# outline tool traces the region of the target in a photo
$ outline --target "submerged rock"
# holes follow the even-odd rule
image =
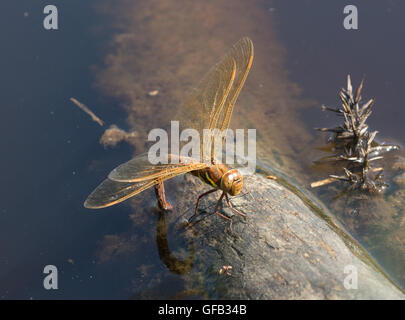
[[[257,174],[244,179],[247,187],[254,196],[255,201],[248,195],[234,197],[230,200],[236,208],[246,214],[248,219],[238,215],[233,218],[232,231],[229,227],[229,222],[213,213],[219,193],[208,196],[201,202],[199,214],[192,219],[191,227],[179,234],[189,237],[192,248],[188,257],[181,262],[179,257],[178,266],[188,272],[184,275],[188,290],[203,292],[205,297],[221,299],[404,299],[405,295],[390,280],[361,246],[340,228],[329,218],[321,217],[319,209],[313,211],[314,206],[301,194],[297,195],[282,185],[282,179],[271,180]],[[174,188],[167,188],[169,200],[176,204],[173,212],[161,216],[158,229],[158,236],[165,232],[166,224],[183,222],[193,214],[196,197],[204,190],[209,188],[197,179],[187,177],[177,184],[175,195],[170,193]],[[232,212],[224,204],[220,210],[231,216]],[[355,286],[357,271],[357,289],[346,289],[344,285]],[[192,264],[192,268],[181,266],[185,263]],[[173,260],[169,268],[176,268]],[[223,272],[225,265],[227,272]]]

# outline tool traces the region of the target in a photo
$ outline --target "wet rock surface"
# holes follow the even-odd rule
[[[256,199],[254,200],[248,195],[233,197],[231,201],[234,206],[249,217],[234,216],[231,231],[228,221],[214,214],[214,208],[220,192],[212,194],[201,201],[199,213],[192,220],[192,226],[178,233],[190,240],[191,248],[188,258],[179,258],[178,267],[188,270],[184,277],[190,290],[204,292],[206,297],[221,299],[405,299],[404,294],[390,281],[362,248],[342,230],[335,231],[336,225],[321,218],[308,207],[302,199],[275,180],[256,174],[245,179],[246,186]],[[179,178],[175,193],[172,187],[166,188],[170,201],[176,204],[173,212],[166,214],[167,225],[180,225],[193,214],[196,197],[210,188],[197,179],[186,174],[185,178]],[[344,283],[352,284],[353,268],[357,271],[357,289],[346,289]],[[224,202],[219,211],[232,217],[232,212]],[[220,271],[224,266],[230,266],[229,275]],[[191,261],[192,269],[183,266]],[[173,263],[169,268],[175,268]]]

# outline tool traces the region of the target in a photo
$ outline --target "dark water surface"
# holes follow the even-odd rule
[[[353,84],[356,87],[364,76],[365,80],[363,95],[365,100],[374,97],[376,101],[373,113],[368,122],[373,130],[379,130],[382,138],[391,138],[403,143],[405,136],[403,128],[404,111],[401,107],[405,94],[402,89],[402,79],[405,69],[405,46],[402,40],[405,28],[404,14],[405,10],[405,3],[398,1],[351,1],[350,4],[358,6],[359,22],[358,30],[346,30],[343,26],[343,8],[347,4],[343,1],[328,2],[316,0],[305,0],[303,1],[275,1],[274,5],[277,23],[277,32],[282,45],[286,48],[286,68],[289,72],[291,80],[297,83],[303,90],[302,96],[330,106],[338,106],[338,90],[346,85],[346,75],[351,73]],[[303,112],[304,121],[311,127],[324,126],[326,114],[319,111],[319,104]]]
[[[347,73],[351,73],[355,85],[366,75],[363,97],[376,97],[376,106],[369,122],[372,129],[380,130],[379,139],[404,144],[402,75],[405,70],[403,37],[405,5],[399,1],[351,1],[359,7],[359,31],[347,31],[342,28],[344,2],[306,1],[158,1],[138,2],[126,0],[113,1],[53,1],[59,10],[59,31],[45,31],[42,25],[44,1],[6,1],[1,2],[0,32],[3,43],[0,59],[2,108],[0,112],[2,185],[0,195],[0,297],[4,299],[79,298],[146,298],[205,297],[207,292],[194,292],[183,277],[165,265],[161,241],[156,237],[158,216],[151,190],[126,203],[98,211],[83,209],[83,202],[89,193],[117,165],[144,150],[147,133],[152,128],[166,126],[190,89],[236,40],[247,34],[255,43],[255,60],[250,74],[236,106],[232,124],[235,128],[257,128],[259,156],[306,189],[310,182],[326,175],[313,167],[311,162],[322,154],[314,148],[326,140],[311,127],[334,125],[336,120],[320,111],[320,104],[337,105],[339,88],[344,86]],[[353,209],[353,205],[329,202],[335,191],[331,189],[313,191],[313,195],[325,202],[332,213],[374,256],[377,260],[400,285],[405,286],[405,243],[402,200],[395,206],[391,205],[401,194],[401,187],[392,184],[386,196],[366,203],[362,218],[346,214],[347,208]],[[130,145],[124,143],[105,149],[98,141],[110,123],[128,131],[135,130],[138,138]],[[48,291],[42,287],[44,265],[57,265],[59,272],[59,289]],[[178,257],[186,257],[189,243],[177,234],[175,226],[169,226],[169,245]],[[89,106],[107,124],[102,128],[68,100],[72,96]],[[173,192],[177,184],[174,180],[166,187]],[[160,90],[156,98],[148,95],[151,90]]]
[[[44,1],[3,1],[0,5],[2,15],[0,32],[3,43],[0,57],[1,71],[1,155],[0,162],[3,169],[0,200],[0,297],[25,299],[32,298],[104,298],[109,291],[111,297],[127,297],[118,293],[113,282],[99,275],[105,272],[96,265],[94,255],[99,240],[106,233],[122,229],[128,221],[125,213],[114,212],[114,219],[109,218],[109,210],[103,215],[89,214],[82,204],[89,191],[111,168],[126,159],[131,149],[123,144],[113,153],[108,152],[97,141],[104,130],[68,100],[73,96],[91,106],[97,106],[97,114],[108,122],[125,125],[125,115],[118,106],[116,101],[110,101],[94,89],[90,67],[103,59],[101,51],[109,34],[103,24],[108,22],[96,15],[90,1],[55,1],[60,13],[59,31],[46,31],[42,25]],[[49,264],[59,267],[60,277],[59,290],[48,292],[42,286],[43,268]],[[104,29],[102,37],[100,31],[93,28]]]

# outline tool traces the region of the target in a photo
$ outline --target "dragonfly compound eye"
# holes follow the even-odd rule
[[[226,192],[233,196],[238,194],[241,192],[243,185],[243,178],[239,171],[235,169],[231,169],[233,170],[230,170],[224,174],[221,180],[221,189]]]

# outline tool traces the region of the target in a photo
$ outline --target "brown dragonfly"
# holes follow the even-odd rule
[[[208,138],[214,147],[203,148],[206,138],[200,140],[200,159],[195,159],[173,155],[168,156],[178,161],[171,161],[167,164],[154,165],[149,162],[147,154],[140,155],[114,169],[109,175],[88,197],[84,204],[86,208],[97,209],[114,205],[134,196],[154,186],[163,186],[164,181],[181,174],[190,173],[214,188],[198,197],[195,208],[194,215],[197,213],[198,205],[201,198],[215,191],[223,191],[215,207],[215,213],[228,220],[232,220],[218,211],[218,207],[225,196],[227,205],[238,214],[246,216],[231,206],[228,195],[234,196],[239,194],[242,190],[243,184],[243,175],[236,169],[229,169],[226,165],[216,161],[215,146],[218,137],[228,128],[235,103],[244,84],[253,61],[253,42],[245,36],[237,42],[218,64],[211,69],[193,91],[184,105],[181,109],[179,116],[181,126],[194,129],[200,133],[200,137],[205,137],[202,130],[209,129],[217,133]]]

